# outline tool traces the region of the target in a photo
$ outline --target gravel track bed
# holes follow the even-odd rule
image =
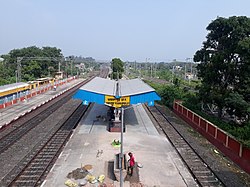
[[[58,97],[57,97],[49,102],[45,103],[46,104],[42,105],[36,109],[15,121],[14,121],[6,128],[0,131],[0,139],[9,133],[13,131],[18,127],[27,122],[44,111],[46,109],[51,106],[52,106],[56,103],[60,101],[64,95],[64,94]],[[70,96],[67,98],[70,99]]]
[[[64,102],[69,101],[62,106],[57,108],[60,110],[54,110],[52,115],[46,114],[49,117],[42,117],[38,122],[37,126],[32,129],[26,134],[21,136],[19,140],[11,145],[11,146],[0,154],[0,161],[1,167],[0,174],[0,186],[7,186],[1,184],[5,184],[15,175],[28,163],[46,142],[51,138],[52,134],[56,132],[61,126],[83,102],[79,100],[72,100],[68,101],[72,96],[78,88],[85,84],[94,77],[80,83],[72,89],[68,91],[66,95],[64,94],[54,99],[22,117],[0,130],[0,139],[23,124],[38,117],[45,109],[55,105],[55,103],[64,98]]]
[[[174,125],[177,129],[184,137],[189,143],[192,147],[203,159],[213,171],[220,179],[226,186],[235,187],[245,187],[250,186],[250,176],[231,161],[227,159],[224,155],[217,150],[218,149],[214,146],[207,140],[198,133],[193,130],[189,125],[173,113],[172,111],[165,107],[158,105],[156,106],[160,108],[164,111],[164,112],[168,118]],[[215,153],[218,151],[219,152],[220,153]]]
[[[0,155],[0,165],[2,166],[0,172],[0,180],[12,169],[13,169],[15,165],[17,165],[20,160],[25,157],[30,150],[41,141],[43,140],[43,139],[46,135],[51,133],[52,129],[58,129],[62,124],[76,109],[81,103],[79,100],[69,100],[69,101],[51,115],[30,131],[17,142],[13,144],[10,148]]]
[[[197,184],[200,186],[222,187],[225,186],[221,180],[219,180],[217,176],[215,176],[214,172],[205,164],[203,159],[200,157],[198,155],[195,151],[180,133],[174,128],[172,123],[169,122],[159,109],[158,107],[147,107],[151,114],[152,114],[167,138],[168,138],[170,142],[177,152],[182,159],[188,169],[193,176],[194,180],[196,180]]]
[[[66,102],[71,98],[68,96],[57,102],[53,105],[48,106],[46,109],[37,115],[34,115],[34,117],[25,123],[21,124],[18,125],[20,126],[12,126],[17,128],[16,129],[10,132],[7,136],[2,138],[0,141],[0,153],[4,152],[8,147],[17,141],[23,136],[29,132],[27,131],[29,131],[37,126],[44,120],[48,117],[59,108]]]

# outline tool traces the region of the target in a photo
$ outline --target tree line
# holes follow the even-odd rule
[[[201,102],[208,105],[216,105],[219,117],[222,117],[223,112],[235,117],[241,125],[242,124],[249,121],[250,109],[250,18],[243,16],[232,16],[234,17],[225,18],[219,17],[207,26],[208,33],[206,39],[203,43],[203,47],[195,53],[193,61],[200,62],[197,68],[199,77],[200,77],[202,83],[199,88],[199,92],[198,96]]]
[[[20,63],[21,75],[21,81],[30,81],[39,78],[54,75],[57,70],[58,72],[58,64],[60,59],[60,62],[63,57],[61,50],[55,47],[45,47],[39,48],[35,46],[19,49],[13,49],[7,54],[1,56],[4,60],[0,64],[0,85],[12,83],[16,81],[18,68],[18,63]]]
[[[74,75],[81,73],[82,69],[76,68],[76,64],[84,63],[84,68],[96,67],[95,59],[91,57],[85,57],[87,58],[82,57],[72,56],[64,57],[61,50],[55,47],[44,47],[40,48],[35,46],[25,47],[27,48],[15,49],[11,50],[8,54],[0,55],[4,60],[0,62],[0,85],[3,85],[13,83],[17,81],[17,77],[19,72],[18,68],[20,68],[21,76],[21,81],[25,82],[34,80],[38,78],[47,77],[54,77],[55,73],[59,71],[59,69],[65,73],[65,76]]]
[[[201,49],[197,50],[194,55],[194,60],[197,64],[197,72],[199,80],[196,85],[196,89],[191,91],[186,89],[179,81],[173,81],[172,84],[168,84],[162,85],[154,83],[150,83],[157,91],[161,95],[162,103],[172,108],[174,99],[178,99],[183,101],[183,105],[194,111],[224,130],[234,136],[246,146],[250,147],[250,61],[250,18],[243,16],[231,16],[233,17],[225,18],[219,17],[210,23],[206,28],[208,33]]]

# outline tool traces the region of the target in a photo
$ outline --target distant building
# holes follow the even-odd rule
[[[182,68],[181,66],[174,66],[174,69],[179,71],[183,69]]]
[[[194,78],[194,74],[190,73],[186,73],[185,75],[185,79],[186,79],[190,80]]]
[[[58,72],[55,73],[55,78],[58,79],[63,79],[64,77],[64,72],[62,71]]]
[[[79,63],[81,64],[75,64],[75,67],[79,69],[80,70],[84,70],[85,68],[85,64],[83,63]]]

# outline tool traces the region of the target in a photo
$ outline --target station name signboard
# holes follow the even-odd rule
[[[105,95],[105,104],[112,106],[116,108],[119,108],[123,106],[129,106],[130,104],[130,98],[129,96],[125,96],[123,97],[117,98],[114,96]]]

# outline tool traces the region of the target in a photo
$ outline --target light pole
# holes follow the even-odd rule
[[[61,63],[59,59],[58,68],[58,72],[62,71],[61,70],[61,69],[60,66],[61,68]]]
[[[15,82],[21,82],[21,62],[24,57],[17,57],[17,81]]]
[[[123,187],[123,178],[122,169],[123,157],[124,159],[123,154],[123,138],[124,122],[124,111],[133,107],[133,106],[137,106],[141,104],[142,103],[139,103],[135,105],[132,105],[124,109],[125,108],[121,107],[121,139],[120,154],[120,187]]]
[[[73,75],[73,70],[72,68],[73,64],[73,60],[71,58],[71,78]]]
[[[123,154],[123,137],[124,121],[124,108],[121,108],[121,139],[120,154],[120,187],[123,187],[123,179],[122,170],[123,168],[122,169],[123,161],[123,157],[124,159]]]
[[[16,69],[15,71],[16,83],[18,82],[18,74]]]

